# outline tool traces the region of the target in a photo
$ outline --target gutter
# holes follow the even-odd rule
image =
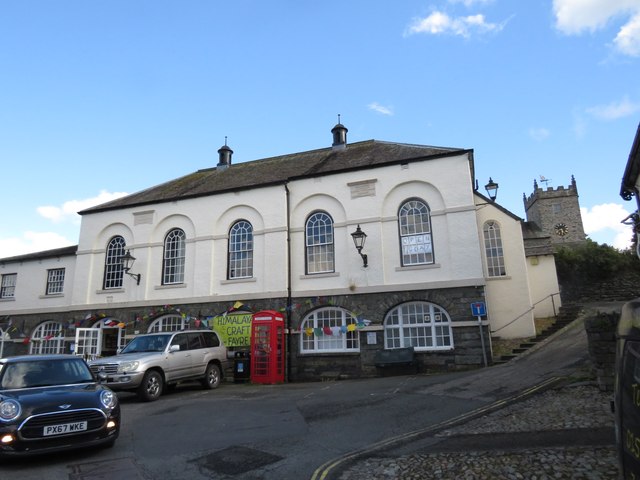
[[[291,233],[290,210],[290,191],[288,187],[288,182],[284,182],[284,187],[286,195],[286,233],[287,251],[286,255],[287,259],[287,298],[285,312],[285,323],[287,335],[286,354],[285,380],[290,381],[291,363],[291,324],[292,306],[291,283],[292,274],[291,269]]]

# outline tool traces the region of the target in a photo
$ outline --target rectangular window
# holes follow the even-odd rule
[[[59,268],[57,269],[52,269],[48,270],[46,291],[46,295],[52,295],[64,293],[63,292],[65,273],[65,268]]]
[[[14,298],[15,294],[15,289],[17,278],[17,274],[15,273],[13,274],[6,274],[2,275],[2,279],[0,285],[0,298],[3,299],[10,298]]]
[[[433,263],[433,254],[430,234],[420,234],[418,235],[403,236],[401,239],[402,245],[402,264],[405,266],[418,265],[428,263]]]

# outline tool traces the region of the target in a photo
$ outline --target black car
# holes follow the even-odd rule
[[[0,359],[0,456],[21,455],[56,452],[62,450],[100,446],[108,447],[113,446],[119,434],[120,424],[120,408],[116,394],[107,387],[98,382],[83,359],[72,355],[31,355]]]

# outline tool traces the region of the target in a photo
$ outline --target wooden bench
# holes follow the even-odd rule
[[[396,372],[405,373],[409,369],[414,373],[418,373],[418,363],[415,357],[415,352],[413,347],[404,347],[406,348],[385,349],[377,351],[374,358],[374,364],[377,368],[385,370],[388,373],[392,373]]]

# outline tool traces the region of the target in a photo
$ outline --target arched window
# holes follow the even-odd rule
[[[301,353],[350,352],[359,351],[359,335],[356,329],[356,319],[345,309],[334,307],[324,307],[312,312],[304,318],[301,324]]]
[[[154,320],[150,325],[148,329],[148,333],[162,332],[173,331],[178,331],[185,330],[187,325],[184,317],[181,315],[170,314],[172,315],[165,315]]]
[[[52,321],[47,321],[37,326],[30,339],[30,343],[29,354],[59,354],[64,353],[64,331],[62,326],[60,323]]]
[[[185,234],[183,230],[179,229],[174,229],[169,232],[165,238],[163,260],[163,285],[184,283],[185,257]]]
[[[110,240],[106,250],[103,289],[108,289],[121,288],[123,284],[123,267],[120,259],[125,253],[125,248],[126,244],[124,238],[120,236],[115,236]]]
[[[429,207],[419,199],[413,199],[406,202],[400,207],[398,215],[398,220],[401,250],[401,262],[402,266],[408,266],[434,263]]]
[[[500,228],[498,224],[494,221],[487,221],[483,226],[485,249],[488,276],[493,277],[502,276],[506,276],[506,271],[504,263],[504,259]]]
[[[407,347],[413,347],[417,351],[448,350],[453,348],[453,338],[450,318],[446,311],[437,305],[426,302],[408,302],[397,306],[388,313],[384,322],[384,343],[385,349],[391,349]]]
[[[228,252],[228,279],[243,278],[249,278],[253,276],[253,229],[251,224],[244,220],[240,220],[231,227],[229,235]]]
[[[311,274],[332,272],[335,270],[334,257],[334,243],[333,220],[326,212],[316,212],[309,217],[306,223],[305,231],[306,259],[306,273]]]

